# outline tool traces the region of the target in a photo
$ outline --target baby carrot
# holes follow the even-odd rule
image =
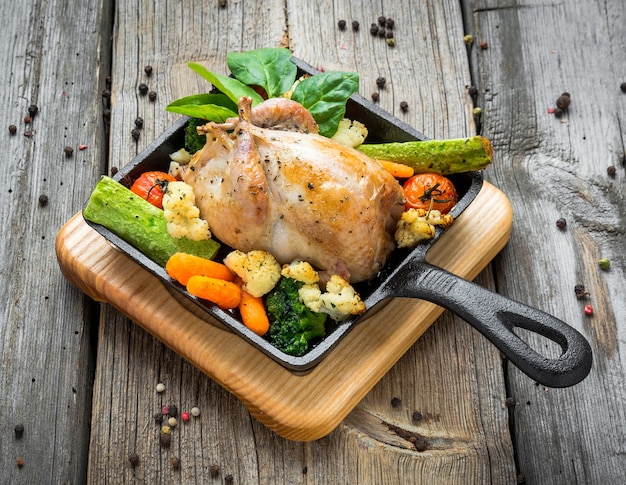
[[[236,308],[239,304],[241,300],[241,291],[240,287],[233,283],[224,280],[205,276],[196,275],[190,277],[186,286],[188,292],[197,297],[203,299],[210,301],[223,309],[229,309]]]
[[[254,332],[258,335],[263,336],[269,329],[269,321],[262,297],[256,297],[247,292],[244,288],[241,291],[241,300],[238,306],[242,320],[245,326]]]
[[[380,159],[376,160],[389,172],[396,178],[409,178],[414,175],[414,168],[408,165],[404,164]]]
[[[183,285],[186,285],[190,277],[196,275],[206,276],[233,282],[234,274],[225,265],[209,259],[185,253],[179,252],[172,255],[168,260],[166,264],[166,270],[169,275]]]

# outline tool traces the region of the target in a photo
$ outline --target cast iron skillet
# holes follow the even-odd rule
[[[184,288],[169,277],[164,269],[104,227],[87,221],[96,230],[128,256],[157,276],[179,302],[199,316],[238,334],[278,363],[296,373],[308,371],[321,361],[358,322],[370,316],[392,297],[420,298],[442,306],[464,319],[491,341],[510,361],[535,381],[550,387],[566,387],[578,383],[588,375],[593,360],[590,345],[579,332],[553,316],[509,299],[424,261],[427,251],[442,234],[440,229],[434,238],[412,250],[396,250],[381,272],[368,282],[356,285],[369,311],[362,315],[336,325],[304,355],[299,357],[287,355],[245,327],[234,312],[222,310],[187,293]],[[381,142],[423,140],[425,136],[356,94],[348,102],[346,116],[363,122],[369,129],[368,140]],[[184,128],[188,119],[181,118],[113,177],[128,187],[143,171],[168,169],[169,155],[184,146]],[[483,179],[479,172],[451,176],[459,194],[459,201],[450,213],[457,219],[474,199],[482,187]],[[563,352],[559,358],[547,358],[535,351],[514,333],[514,328],[522,328],[539,334],[558,344]],[[299,60],[292,59],[301,73],[316,74],[315,69]],[[224,256],[230,249],[223,247],[217,258]]]

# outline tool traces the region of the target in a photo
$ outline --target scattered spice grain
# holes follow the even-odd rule
[[[213,477],[217,477],[220,469],[218,465],[214,464],[213,464],[209,466],[209,471],[211,476]]]
[[[603,270],[608,270],[610,267],[611,263],[609,258],[603,258],[598,261],[598,263],[599,267]]]
[[[144,71],[147,76],[151,76],[151,75],[153,71],[153,67],[151,65],[147,65],[144,67]]]
[[[395,25],[395,22],[393,18],[387,18],[385,24],[386,28],[389,29],[393,29]]]
[[[29,125],[31,121],[31,117],[28,115],[26,115],[23,119],[24,124]]]
[[[28,108],[29,115],[33,118],[38,114],[39,110],[38,106],[34,104],[31,104]]]
[[[140,130],[136,128],[135,128],[131,131],[131,135],[134,140],[138,140],[140,137]]]
[[[159,439],[160,445],[167,448],[168,447],[171,445],[171,436],[172,435],[168,434],[161,433]]]
[[[144,83],[140,83],[138,86],[138,91],[139,89],[140,94],[145,95],[147,94],[149,90],[148,85]]]
[[[64,148],[64,152],[66,156],[67,158],[68,156],[68,158],[72,156],[74,151],[72,147],[71,146],[67,146]]]
[[[229,474],[228,474],[224,476],[224,481],[226,484],[230,484],[234,483],[234,479],[233,475]]]
[[[566,110],[569,106],[571,102],[571,97],[569,93],[565,92],[563,93],[557,98],[556,103],[557,108],[561,109],[562,110]]]
[[[378,102],[379,100],[379,94],[378,92],[374,92],[371,94],[371,98],[373,102]]]
[[[475,107],[473,110],[473,115],[477,117],[482,115],[482,109],[479,107]]]
[[[195,417],[198,417],[200,414],[200,409],[197,407],[193,407],[191,410],[191,415]]]
[[[180,468],[181,462],[180,458],[173,456],[170,461],[173,469],[177,470]]]
[[[154,419],[156,424],[160,425],[163,423],[164,417],[163,413],[159,412],[158,412],[154,414]]]
[[[28,138],[32,137],[33,136],[33,132],[31,130],[27,130],[24,132],[24,136]]]
[[[359,22],[357,20],[353,20],[352,23],[352,28],[355,32],[359,30],[360,26]]]
[[[16,134],[17,130],[17,126],[12,124],[8,127],[11,135],[12,135]]]
[[[23,436],[24,432],[24,427],[22,423],[15,425],[14,430],[14,431],[16,438],[20,438]]]
[[[479,44],[479,45],[481,49],[486,50],[488,47],[488,43],[484,41]]]
[[[418,411],[414,411],[412,414],[412,420],[415,422],[421,421],[423,418],[423,417],[422,413]]]
[[[385,26],[387,20],[385,16],[379,16],[378,18],[378,22],[380,26]]]
[[[566,219],[564,218],[558,218],[556,222],[556,226],[560,229],[565,229],[567,225]]]
[[[134,453],[130,453],[128,457],[129,462],[133,468],[137,466],[139,463],[140,459],[138,454],[133,452]]]
[[[346,21],[342,19],[338,21],[338,27],[340,30],[344,30],[346,26]]]
[[[620,85],[620,88],[622,92],[626,93],[626,82],[622,82]]]
[[[578,284],[574,286],[574,290],[576,298],[580,300],[585,298],[590,294],[586,290],[583,284]]]
[[[592,316],[594,312],[594,309],[592,305],[586,304],[588,305],[585,305],[583,310],[586,316]]]
[[[176,405],[169,405],[168,408],[168,412],[169,416],[176,417],[177,417],[178,413],[178,409]]]
[[[613,165],[609,165],[611,166],[607,167],[607,173],[610,177],[614,177],[616,174],[616,167]]]
[[[408,103],[406,101],[402,101],[400,104],[400,108],[402,112],[407,112],[408,110]]]
[[[23,458],[17,458],[16,460],[16,464],[18,468],[22,468],[24,466],[25,462]]]
[[[376,80],[376,84],[378,87],[378,88],[382,89],[385,87],[386,83],[386,81],[385,77],[379,76]]]
[[[41,194],[38,199],[39,204],[41,207],[45,207],[48,204],[49,200],[48,196],[44,194]]]
[[[157,95],[156,91],[151,91],[148,93],[148,97],[150,101],[155,101],[157,99]]]
[[[165,391],[165,385],[162,383],[158,383],[156,387],[156,391],[159,393],[161,393]]]
[[[190,417],[189,413],[188,412],[185,412],[181,413],[181,419],[185,422],[189,421]]]
[[[107,88],[102,91],[102,97],[105,98],[110,98],[111,96],[111,90]]]
[[[174,417],[170,417],[167,422],[168,426],[171,428],[175,427],[177,424],[177,419]]]
[[[474,40],[474,36],[470,34],[468,34],[463,37],[463,40],[466,45],[470,45],[472,44]]]
[[[507,397],[505,401],[505,406],[508,408],[513,407],[516,405],[516,401],[515,398],[511,397]]]
[[[391,406],[395,408],[399,407],[401,404],[401,399],[398,397],[393,397],[391,400]]]
[[[371,35],[376,36],[378,33],[379,27],[376,23],[372,23],[370,27],[370,34],[373,34]]]
[[[378,36],[382,38],[385,38],[386,34],[386,29],[384,27],[380,27],[377,33],[378,33]]]
[[[475,86],[473,85],[468,88],[468,94],[471,96],[476,96],[478,92],[478,88]]]
[[[143,127],[144,122],[143,118],[139,117],[137,117],[134,122],[135,126],[140,129]]]

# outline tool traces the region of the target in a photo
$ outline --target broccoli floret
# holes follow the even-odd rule
[[[309,349],[309,340],[325,336],[325,328],[326,314],[313,312],[307,308],[300,298],[298,291],[303,283],[291,278],[283,277],[275,288],[267,295],[266,303],[270,324],[268,335],[271,343],[279,349],[287,354],[295,356],[301,356]]]
[[[191,118],[188,123],[185,129],[185,147],[190,154],[193,154],[197,151],[204,147],[206,140],[206,135],[200,135],[197,131],[197,127],[206,124],[207,120],[200,119],[196,118]]]

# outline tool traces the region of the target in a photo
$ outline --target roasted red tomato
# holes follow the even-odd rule
[[[443,175],[432,173],[421,173],[413,176],[404,183],[403,188],[406,200],[405,209],[407,210],[411,208],[428,210],[433,209],[440,211],[443,214],[448,213],[456,203],[458,199],[458,195],[456,189],[451,181]]]
[[[176,178],[164,172],[156,171],[150,171],[142,174],[133,184],[130,189],[132,192],[146,200],[158,208],[162,208],[162,202],[164,191],[168,183],[176,180]]]

